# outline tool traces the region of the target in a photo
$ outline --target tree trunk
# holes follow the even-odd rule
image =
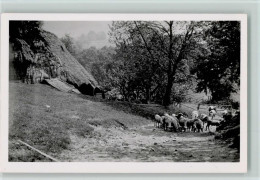
[[[190,37],[189,36],[189,32],[188,30],[185,36],[185,41],[181,46],[181,48],[178,56],[175,62],[173,63],[172,64],[173,56],[173,50],[172,52],[173,45],[172,38],[173,40],[172,23],[172,22],[169,23],[170,31],[169,38],[170,42],[168,56],[169,62],[167,76],[168,76],[168,80],[166,90],[164,97],[163,105],[166,106],[170,105],[171,103],[171,90],[173,85],[174,79],[175,74],[176,74],[179,62],[183,59],[184,51],[186,47],[186,39],[187,41]]]
[[[124,85],[125,86],[124,84],[121,88],[121,91],[123,96],[123,100],[126,101],[128,100],[127,94],[126,93]]]
[[[173,82],[173,77],[169,76],[171,77],[168,77],[168,82],[166,87],[166,91],[163,99],[163,105],[166,106],[170,105],[171,103],[171,97]]]
[[[168,58],[169,60],[167,76],[168,76],[168,80],[166,88],[166,90],[163,100],[163,105],[166,106],[170,105],[171,103],[171,91],[173,84],[173,79],[174,81],[172,70],[173,51],[172,49],[173,47],[173,40],[172,42],[173,36],[172,27],[173,23],[171,20],[168,25],[169,25],[169,31],[170,29],[169,38],[169,43],[170,41],[168,52]]]
[[[138,89],[136,95],[136,100],[139,100],[140,98],[140,93]]]
[[[146,100],[147,104],[150,104],[150,93],[151,95],[150,91],[150,87],[147,87],[146,90]]]

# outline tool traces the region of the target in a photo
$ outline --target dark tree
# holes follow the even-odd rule
[[[209,29],[206,33],[206,39],[210,53],[208,56],[200,57],[197,68],[198,85],[197,90],[207,92],[208,88],[212,95],[212,101],[217,101],[229,98],[231,93],[236,91],[238,86],[240,82],[240,22],[234,21],[221,21],[219,22],[212,22]]]
[[[11,42],[16,42],[14,41],[18,38],[35,40],[40,38],[39,33],[43,24],[43,22],[41,21],[10,21],[9,24],[9,37]],[[42,40],[42,39],[43,38],[39,39]]]

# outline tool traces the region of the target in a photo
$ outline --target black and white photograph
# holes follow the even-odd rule
[[[39,19],[8,19],[8,44],[8,59],[4,59],[8,65],[8,115],[7,128],[7,163],[28,162],[34,163],[75,162],[125,162],[160,163],[164,162],[189,164],[194,163],[212,164],[217,163],[242,163],[241,158],[245,156],[246,144],[241,144],[241,138],[246,138],[247,111],[246,106],[246,81],[240,81],[247,76],[241,76],[241,71],[246,72],[246,47],[242,39],[246,39],[246,34],[242,35],[242,19],[247,16],[234,16],[237,18],[210,19],[210,15],[202,15],[193,20],[192,15],[188,18],[170,18],[165,15],[165,19],[150,15],[146,18],[133,18],[128,20],[117,18],[108,20],[105,16],[94,20]]]

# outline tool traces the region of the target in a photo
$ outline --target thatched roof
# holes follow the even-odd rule
[[[20,51],[21,53],[22,51],[22,56],[23,56],[22,60],[28,61],[32,63],[35,63],[34,58],[34,54],[30,48],[30,46],[26,43],[27,42],[21,39],[15,39],[17,40],[16,42],[16,46]]]
[[[76,89],[70,85],[66,83],[61,81],[60,79],[56,78],[52,79],[47,79],[45,80],[46,82],[47,83],[53,87],[61,91],[66,92],[73,92],[77,94],[80,94],[80,92]]]
[[[67,73],[67,75],[68,81],[77,84],[77,86],[79,86],[85,83],[87,84],[91,84],[93,87],[97,87],[98,85],[97,81],[94,78],[68,51],[62,42],[53,34],[49,32],[45,31],[41,31],[41,36],[45,39],[48,44],[48,49],[53,55],[59,59],[63,68]]]
[[[91,74],[71,55],[64,45],[57,36],[49,32],[42,30],[40,30],[36,37],[40,36],[40,41],[35,40],[31,39],[25,38],[16,39],[14,46],[14,51],[17,56],[18,57],[14,57],[14,61],[18,61],[23,64],[23,63],[27,63],[22,67],[25,68],[22,72],[26,72],[26,68],[31,64],[37,66],[37,68],[41,69],[45,72],[52,78],[60,78],[63,82],[67,82],[73,85],[77,88],[83,93],[92,95],[95,88],[100,88],[97,82]],[[87,89],[83,89],[86,85]],[[17,68],[22,68],[21,66]]]

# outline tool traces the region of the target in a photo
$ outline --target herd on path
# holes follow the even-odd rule
[[[229,113],[228,110],[224,110],[222,114],[223,116],[224,117],[219,120],[213,120],[213,119],[216,115],[217,111],[215,106],[210,106],[209,109],[209,113],[208,115],[204,114],[199,114],[199,112],[197,111],[192,111],[191,116],[192,118],[190,119],[182,113],[169,115],[168,113],[164,113],[163,117],[157,114],[156,113],[154,122],[155,127],[162,128],[166,131],[171,130],[175,132],[185,132],[189,131],[198,132],[203,132],[204,130],[204,126],[206,123],[205,131],[209,130],[210,126],[219,126],[225,123],[226,119],[225,120],[225,116]]]

